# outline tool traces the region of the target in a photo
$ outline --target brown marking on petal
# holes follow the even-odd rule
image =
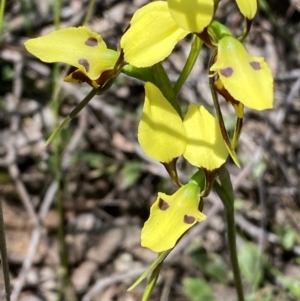
[[[85,82],[89,84],[89,85],[93,87],[92,81],[81,71],[79,70],[74,71],[71,75],[71,77],[75,80],[76,80],[80,83]]]
[[[107,70],[102,73],[98,78],[98,79],[95,80],[99,86],[101,86],[107,84],[107,83],[110,79],[111,78],[115,75],[115,70],[113,69],[111,70]]]
[[[169,208],[169,204],[167,202],[160,198],[158,204],[159,208],[163,211],[167,210]]]
[[[217,81],[220,81],[220,77],[218,80],[214,82],[214,86],[218,92],[218,93],[224,97],[227,102],[229,102],[234,105],[237,105],[241,102],[239,102],[233,98],[231,94],[225,88],[222,83],[217,83]]]
[[[255,70],[260,70],[261,68],[260,63],[258,62],[252,61],[254,62],[250,62],[251,67]]]
[[[89,73],[90,66],[88,60],[87,60],[83,58],[84,59],[80,59],[79,58],[78,63],[84,67],[87,73],[88,71]]]
[[[233,69],[230,67],[226,67],[228,68],[222,69],[220,71],[221,75],[226,76],[224,77],[228,77],[232,76],[233,72]]]
[[[123,35],[128,31],[131,26],[130,22],[129,24],[123,33]]]
[[[189,224],[193,224],[195,222],[195,218],[192,216],[184,215],[184,223]]]
[[[94,47],[98,45],[98,42],[96,38],[91,37],[89,38],[85,41],[85,45],[92,47]]]

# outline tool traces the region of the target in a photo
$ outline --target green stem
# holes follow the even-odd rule
[[[165,97],[170,103],[177,112],[182,119],[183,115],[176,95],[174,92],[173,87],[169,78],[166,72],[161,63],[158,63],[153,66],[152,67],[153,75],[155,80],[155,84],[160,90]]]
[[[194,182],[196,184],[202,189],[205,187],[205,183],[206,179],[205,178],[205,174],[203,170],[204,169],[200,169],[190,178],[189,182]]]
[[[194,35],[192,44],[190,52],[185,64],[185,65],[176,82],[174,86],[174,92],[177,96],[179,92],[182,87],[186,81],[189,75],[192,70],[197,59],[202,48],[203,42],[198,36]]]
[[[201,192],[200,194],[201,198],[204,197],[208,196],[210,192],[214,182],[216,173],[216,170],[207,170],[203,168],[204,169],[199,169],[191,178],[189,182],[195,182],[199,187]]]
[[[214,86],[214,77],[213,72],[209,71],[209,80],[209,84],[214,105],[216,111],[220,129],[226,146],[229,153],[235,164],[239,167],[240,167],[240,165],[236,154],[234,148],[233,148],[224,123],[223,117],[220,106],[218,100],[218,96]],[[217,55],[217,50],[214,50],[214,51],[211,56],[209,62],[209,70],[213,63]]]
[[[61,187],[62,180],[61,169],[61,164],[60,155],[62,148],[62,141],[61,132],[58,132],[55,140],[54,147],[54,168],[55,180],[58,186],[58,189],[56,193],[56,209],[58,213],[59,217],[59,222],[57,234],[59,247],[60,267],[60,275],[62,282],[61,289],[58,294],[57,300],[61,300],[63,297],[66,300],[74,300],[72,293],[72,286],[71,281],[69,275],[69,269],[67,252],[67,248],[65,238],[65,233],[64,212]],[[59,71],[58,64],[55,64],[53,71],[53,93],[52,97],[53,109],[55,116],[55,120],[56,126],[59,126],[59,112],[60,108],[59,101],[59,97],[58,97],[60,88],[59,83]],[[54,24],[56,29],[59,29],[60,25],[61,0],[55,0],[53,9],[54,11]]]
[[[60,18],[61,4],[61,0],[55,0],[54,3],[53,11],[54,15],[54,23],[56,30],[59,29],[60,23]]]
[[[235,286],[238,298],[239,301],[244,301],[244,296],[242,282],[241,277],[238,260],[236,244],[236,231],[235,226],[234,209],[225,205],[225,202],[223,202],[225,207],[226,216],[227,222],[227,234],[228,244],[230,255],[231,262],[234,276]]]
[[[10,296],[11,292],[10,287],[10,282],[9,269],[7,253],[6,242],[4,225],[3,214],[2,205],[2,201],[0,198],[0,247],[1,259],[3,274],[4,278],[4,282],[6,297],[6,301],[10,301]]]
[[[242,35],[237,39],[242,42],[243,42],[248,35],[251,29],[252,24],[252,20],[248,20],[250,19],[245,18],[245,21],[246,25],[243,30]]]
[[[94,87],[89,93],[71,112],[64,120],[61,125],[58,126],[51,135],[46,142],[46,145],[48,145],[57,135],[72,119],[76,117],[79,112],[83,109],[94,96],[98,93],[99,89],[95,89]]]
[[[224,206],[226,215],[227,225],[227,233],[228,245],[232,267],[234,276],[235,286],[238,298],[238,301],[244,301],[244,296],[242,283],[238,260],[236,244],[236,231],[235,227],[234,206],[234,194],[231,181],[230,176],[227,170],[222,166],[218,171],[219,176],[218,180],[214,181],[214,188],[216,192],[220,198]]]
[[[162,266],[163,262],[161,262],[153,271],[150,276],[148,282],[144,291],[143,296],[141,301],[146,301],[149,299],[152,292],[154,288],[156,283],[159,276],[160,270]]]
[[[62,139],[60,131],[55,138],[54,143],[54,172],[55,180],[58,186],[58,189],[56,193],[56,209],[58,213],[59,218],[59,222],[57,234],[59,248],[60,266],[60,275],[62,282],[61,291],[59,291],[58,298],[59,301],[63,296],[67,300],[73,300],[67,296],[71,295],[69,293],[72,289],[71,282],[69,276],[69,269],[67,255],[67,249],[65,239],[64,211],[63,204],[61,189],[62,176],[61,173],[61,163],[60,156],[62,148]],[[55,116],[55,120],[56,126],[58,126],[59,118],[59,100],[58,96],[59,86],[58,80],[59,76],[59,72],[58,65],[55,63],[53,73],[54,86],[53,88],[54,92],[52,97],[53,109]]]
[[[157,269],[161,268],[160,267],[160,263],[161,265],[165,259],[172,250],[172,249],[158,253],[156,260],[150,265],[147,269],[128,289],[128,291],[130,291],[132,290],[139,284],[150,274]]]
[[[59,216],[59,222],[57,236],[59,248],[59,255],[60,260],[59,264],[61,265],[61,251],[62,247],[61,238],[61,210],[62,206],[61,202],[60,183],[61,178],[60,175],[60,160],[61,138],[60,131],[55,138],[54,143],[54,166],[53,164],[54,170],[54,175],[55,181],[58,185],[58,189],[55,196],[55,202],[56,210]],[[55,126],[58,126],[59,118],[59,107],[58,90],[59,92],[58,80],[59,72],[57,63],[53,67],[53,92],[52,99],[51,104],[52,102],[52,108],[55,118]],[[62,297],[62,293],[59,289],[57,301]]]
[[[1,0],[0,9],[0,38],[1,40],[4,24],[4,16],[5,10],[6,0]]]
[[[128,64],[123,67],[122,72],[128,76],[138,79],[144,82],[150,82],[154,84],[154,85],[156,84],[155,81],[151,67],[139,68]]]
[[[95,4],[95,0],[90,0],[86,11],[86,15],[84,19],[83,25],[87,25],[87,24],[91,18],[92,14]]]

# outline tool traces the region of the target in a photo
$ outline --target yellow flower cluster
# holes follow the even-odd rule
[[[214,78],[214,89],[235,107],[238,118],[243,119],[243,106],[258,110],[270,109],[273,105],[273,82],[271,70],[262,57],[253,57],[248,53],[239,39],[232,36],[228,29],[218,31],[218,25],[212,21],[219,2],[218,0],[170,0],[151,2],[135,12],[127,29],[120,40],[117,50],[108,49],[101,36],[85,27],[75,27],[58,30],[42,37],[28,40],[25,44],[26,49],[44,62],[62,62],[78,68],[67,77],[66,81],[86,82],[96,89],[105,85],[109,79],[119,74],[124,66],[129,65],[139,68],[151,67],[168,57],[177,43],[187,35],[193,33],[215,49],[215,55],[209,68],[210,78]],[[186,115],[182,118],[166,96],[160,91],[158,82],[145,82],[145,99],[142,117],[138,129],[138,139],[142,148],[148,156],[166,165],[176,161],[181,155],[191,164],[206,171],[214,172],[226,161],[230,147],[218,120],[203,107],[193,103],[189,105]],[[180,237],[197,222],[204,221],[205,215],[198,210],[203,188],[190,181],[171,196],[158,192],[158,197],[151,209],[151,214],[142,231],[142,245],[155,251],[160,252],[173,248]],[[236,0],[237,6],[250,25],[257,10],[257,0]]]

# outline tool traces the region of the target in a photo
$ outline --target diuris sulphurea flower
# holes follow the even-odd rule
[[[44,36],[27,40],[25,44],[26,49],[41,60],[49,63],[60,62],[72,65],[78,69],[71,74],[66,79],[66,81],[74,81],[87,82],[92,86],[96,88],[98,85],[98,81],[104,72],[113,69],[120,55],[118,52],[108,48],[100,35],[92,31],[84,26],[79,27],[72,27],[54,31]]]
[[[218,48],[217,57],[215,63],[211,66],[210,71],[217,73],[222,84],[218,83],[217,88],[222,90],[222,85],[235,100],[242,103],[245,106],[252,109],[261,110],[269,109],[273,107],[273,79],[271,71],[263,57],[255,57],[248,54],[242,43],[232,36],[224,36],[218,43]]]
[[[156,252],[162,252],[170,249],[174,247],[180,237],[189,229],[198,222],[205,221],[206,216],[198,210],[200,199],[200,188],[195,182],[190,182],[178,189],[173,195],[169,195],[159,192],[156,201],[151,207],[150,216],[144,225],[141,236],[141,242],[142,246],[146,247]]]
[[[211,22],[214,11],[214,0],[199,0],[195,1],[189,0],[169,0],[168,2],[164,1],[155,1],[148,4],[137,10],[131,19],[130,24],[127,30],[121,38],[120,46],[124,53],[124,60],[128,63],[138,67],[147,67],[155,64],[166,58],[172,51],[177,43],[181,40],[188,34],[194,32],[201,32]]]

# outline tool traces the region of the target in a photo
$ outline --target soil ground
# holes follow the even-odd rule
[[[141,299],[145,282],[131,292],[126,291],[129,286],[156,257],[155,253],[140,246],[140,231],[149,214],[149,209],[159,190],[170,194],[175,190],[162,165],[149,159],[138,146],[136,134],[144,97],[143,83],[120,74],[113,87],[102,96],[96,96],[69,126],[62,131],[62,141],[46,146],[45,142],[55,127],[54,98],[59,100],[60,122],[91,89],[86,85],[65,83],[62,79],[69,72],[63,64],[59,65],[59,91],[55,95],[53,91],[54,65],[43,63],[29,54],[22,45],[27,39],[45,34],[54,30],[53,1],[8,1],[5,16],[5,29],[1,40],[0,57],[1,78],[0,93],[0,198],[3,207],[12,289],[12,301],[72,300],[136,301]],[[252,30],[247,40],[247,49],[253,55],[265,57],[275,77],[275,109],[262,112],[247,110],[244,121],[244,128],[237,151],[242,166],[239,170],[231,161],[227,162],[236,193],[236,221],[238,234],[237,241],[244,286],[247,300],[279,301],[300,300],[300,204],[299,199],[300,175],[300,63],[299,59],[300,29],[299,0],[282,1],[261,1],[261,9],[254,21]],[[226,240],[226,228],[223,209],[219,200],[213,194],[205,199],[204,210],[208,217],[207,221],[195,227],[183,238],[164,264],[151,300],[194,301],[232,301],[236,299]],[[145,0],[126,1],[95,0],[88,23],[91,29],[101,34],[109,47],[115,49],[135,10],[145,4]],[[189,79],[179,95],[184,106],[191,102],[201,103],[212,109],[212,101],[207,80],[207,61],[210,51],[204,48]],[[90,1],[66,0],[62,2],[60,28],[83,24]],[[222,0],[216,17],[234,32],[239,35],[243,21],[233,0]],[[191,37],[178,44],[170,57],[163,63],[172,81],[175,81],[189,52]],[[222,101],[222,108],[228,129],[234,127],[234,112]],[[179,159],[178,166],[183,183],[195,170]],[[65,237],[66,264],[60,265],[60,255],[65,252],[59,239],[59,233]],[[59,189],[54,178],[58,165],[61,169],[61,181]],[[55,155],[56,144],[60,146],[60,156]]]

